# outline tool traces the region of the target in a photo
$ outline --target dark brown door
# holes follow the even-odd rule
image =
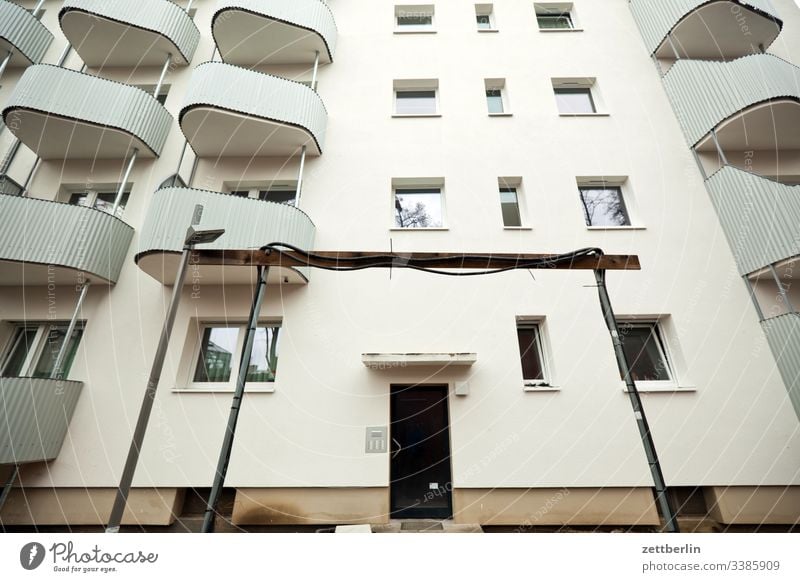
[[[448,518],[452,515],[451,493],[452,489],[451,473],[448,403],[448,386],[393,386],[391,393],[391,517]]]

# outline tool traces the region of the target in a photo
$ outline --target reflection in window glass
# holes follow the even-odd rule
[[[66,335],[68,328],[67,324],[58,326],[52,326],[48,329],[40,356],[33,373],[33,377],[40,378],[48,378],[52,377],[58,355],[66,339]],[[67,347],[60,373],[62,378],[67,376],[74,360],[83,331],[82,329],[75,329]]]
[[[521,218],[517,193],[517,188],[501,187],[500,191],[501,207],[504,226],[509,227],[521,227]]]
[[[231,327],[207,327],[204,331],[198,360],[194,376],[194,382],[202,383],[207,382],[229,382],[231,375],[232,365],[237,344],[239,328]]]
[[[496,88],[494,89],[486,89],[486,95],[489,113],[504,113],[504,107],[502,94],[502,90]]]
[[[568,114],[585,113],[596,113],[595,105],[589,88],[555,88],[554,90],[558,107],[560,113]]]
[[[561,14],[537,14],[537,20],[540,29],[573,29],[573,23],[570,13],[563,13]]]
[[[3,361],[4,363],[2,373],[2,377],[16,377],[23,376],[23,367],[28,355],[34,348],[38,327],[18,327],[15,332],[14,337]]]
[[[417,27],[421,26],[426,27],[432,26],[432,14],[428,13],[406,13],[397,15],[397,27]]]
[[[476,17],[477,25],[478,29],[487,30],[492,28],[491,19],[490,14],[477,14]]]
[[[290,190],[272,189],[274,190],[259,191],[259,198],[262,200],[278,203],[286,204],[294,206],[296,198],[296,191]]]
[[[274,381],[277,367],[279,342],[278,342],[280,327],[261,327],[256,329],[253,348],[247,374],[247,382],[270,382]]]
[[[630,367],[631,376],[634,381],[670,381],[670,375],[668,366],[657,324],[653,323],[623,323],[620,327],[620,338],[623,344],[623,348]]]
[[[630,226],[630,220],[620,187],[583,187],[579,189],[587,226]]]
[[[423,115],[436,113],[436,90],[398,90],[396,93],[396,114]]]
[[[434,228],[443,226],[443,219],[441,190],[436,188],[395,189],[395,223],[398,228]]]

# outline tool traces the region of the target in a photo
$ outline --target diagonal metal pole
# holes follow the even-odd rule
[[[206,508],[202,529],[202,533],[213,533],[214,529],[216,511],[224,484],[232,451],[236,428],[245,388],[258,319],[265,294],[269,267],[258,266],[258,280],[252,304],[242,350],[236,386],[223,442],[219,457],[213,485]]]
[[[679,533],[679,528],[675,512],[667,494],[667,488],[653,439],[640,396],[630,372],[630,367],[625,354],[617,323],[605,282],[605,270],[595,270],[594,272],[603,313],[606,323],[611,335],[618,366],[626,384],[626,388],[632,407],[654,483],[657,501],[666,522],[665,531],[673,533]]]

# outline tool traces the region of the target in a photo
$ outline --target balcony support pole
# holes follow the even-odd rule
[[[71,337],[75,330],[79,316],[82,310],[82,306],[86,296],[90,283],[87,281],[81,285],[80,293],[71,319],[67,329],[65,337],[56,358],[51,375],[51,379],[63,379],[62,369],[70,343]]]
[[[45,2],[45,0],[39,0],[39,1],[35,7],[32,11],[32,15],[36,18],[38,19],[40,14],[39,14]]]
[[[138,149],[134,149],[133,153],[128,162],[124,175],[117,192],[112,210],[112,215],[116,216],[117,211],[121,203],[131,172],[138,155]]]
[[[728,166],[728,160],[722,148],[720,143],[715,129],[712,129],[710,133],[713,141],[717,150],[719,157],[723,166]]]
[[[765,317],[757,298],[755,294],[755,289],[752,282],[746,274],[743,278],[748,289],[750,296],[755,308],[758,317],[760,322],[764,322]]]
[[[0,61],[0,76],[1,78],[10,61],[12,56],[12,51],[8,50],[6,54],[2,61],[1,63]]]
[[[677,61],[681,59],[680,55],[673,41],[671,33],[669,33],[666,38],[671,48],[676,60]]]
[[[158,98],[161,89],[170,65],[172,60],[172,55],[173,54],[169,53],[166,60],[164,64],[159,78],[153,93],[153,97]]]
[[[185,12],[188,14],[191,9],[192,5],[194,0],[189,0],[185,9]]]
[[[10,494],[13,484],[16,480],[18,476],[19,472],[19,466],[15,464],[13,469],[9,477],[3,487],[2,491],[0,491],[0,509],[1,511],[7,499]]]
[[[269,267],[257,266],[258,280],[252,303],[246,332],[243,344],[236,386],[232,401],[231,408],[214,478],[213,486],[209,498],[205,512],[202,533],[213,533],[217,508],[224,484],[232,451],[236,428],[246,385],[249,367],[258,321],[266,290]]]
[[[72,48],[71,44],[68,43],[62,52],[57,62],[57,66],[62,68],[67,58],[70,53]]]
[[[179,178],[180,170],[183,163],[184,158],[188,144],[188,141],[185,140],[181,152],[175,172],[173,175],[172,180],[171,186],[175,188],[177,180]]]
[[[41,158],[37,156],[35,161],[24,182],[22,188],[21,196],[25,196],[29,189],[29,187],[34,175],[38,168],[41,162]]]
[[[316,91],[317,87],[317,81],[320,55],[319,51],[315,51],[315,58],[312,75],[311,86],[312,90]]]
[[[786,307],[789,313],[796,313],[795,309],[779,276],[776,270],[773,265],[770,265],[769,268],[776,284],[778,288],[780,296],[782,301]]]
[[[641,398],[630,372],[630,367],[624,349],[617,322],[605,282],[605,270],[594,270],[601,306],[605,321],[610,333],[619,370],[624,379],[636,422],[654,482],[656,495],[656,501],[665,520],[665,531],[672,533],[679,533],[679,527],[674,509],[667,493],[667,488],[651,431],[646,417]]]
[[[296,191],[295,206],[299,208],[303,183],[305,162],[306,156],[307,147],[304,145],[301,150],[300,160],[298,172]]]
[[[2,166],[0,166],[0,175],[6,175],[12,164],[21,145],[21,142],[17,137],[12,144],[6,156],[3,161]]]
[[[708,175],[696,149],[692,146],[691,150],[699,169],[704,180],[707,181],[708,179]]]

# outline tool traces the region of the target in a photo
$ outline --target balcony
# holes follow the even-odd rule
[[[800,239],[798,235],[800,222],[800,186],[790,186],[726,165],[708,179],[707,186],[724,230],[732,249],[741,274],[748,274],[788,258],[800,255]]]
[[[0,377],[0,400],[3,404],[0,414],[0,464],[20,464],[54,460],[58,455],[63,443],[83,386],[83,382],[30,378],[16,378]]]
[[[9,50],[13,54],[9,66],[27,66],[40,63],[53,39],[53,36],[45,26],[27,10],[12,2],[5,0],[0,0],[0,55],[5,56]]]
[[[112,67],[131,67],[162,66],[170,54],[174,63],[189,64],[198,45],[200,33],[193,21],[181,7],[168,0],[66,0],[60,9],[59,16],[60,25],[64,34],[84,62],[91,68]]]
[[[232,157],[289,156],[297,154],[302,146],[307,145],[309,155],[321,155],[328,115],[318,94],[304,84],[218,62],[207,62],[197,67],[192,75],[180,116],[180,125],[193,150],[200,157]]]
[[[796,413],[800,418],[800,313],[789,313],[763,321],[762,325],[771,349],[776,359],[778,368],[786,386],[791,401]]]
[[[23,143],[44,159],[121,159],[127,157],[133,148],[138,148],[140,157],[156,157],[160,154],[168,134],[172,120],[170,114],[155,98],[138,88],[51,65],[34,65],[27,69],[17,84],[2,112],[5,124]]]
[[[314,63],[315,53],[319,53],[321,63],[330,63],[333,59],[337,36],[337,30],[333,15],[327,4],[321,0],[222,0],[212,20],[212,32],[221,56],[225,62],[248,67],[266,64],[281,64]]]
[[[215,242],[203,246],[204,249],[220,250],[235,249],[257,249],[272,242],[286,242],[303,249],[313,249],[316,228],[306,214],[293,206],[207,191],[184,188],[165,188],[155,192],[141,231],[136,262],[144,272],[166,285],[174,284],[184,240],[196,204],[204,204],[203,221],[199,228],[224,228],[227,232]],[[208,284],[248,284],[255,281],[256,269],[240,266],[193,266],[186,284],[193,284],[191,279]],[[308,269],[271,268],[268,282],[302,284],[308,282]]]
[[[62,284],[74,285],[79,273],[90,281],[108,284],[117,282],[133,235],[133,229],[114,216],[89,208],[25,197],[0,195],[0,285],[7,286]]]
[[[668,59],[715,59],[728,60],[755,53],[761,52],[759,46],[768,47],[781,32],[782,21],[769,0],[723,0],[719,1],[699,0],[630,0],[630,7],[649,52],[659,58]]]

